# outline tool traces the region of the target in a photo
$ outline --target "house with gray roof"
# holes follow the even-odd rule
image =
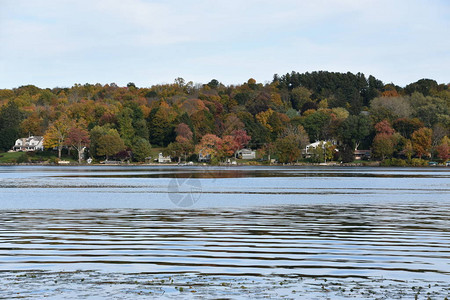
[[[15,145],[14,145],[12,150],[15,151],[35,151],[44,150],[43,142],[44,140],[43,136],[31,136],[27,138],[20,138],[16,140]]]

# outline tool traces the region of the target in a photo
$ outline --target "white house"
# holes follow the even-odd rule
[[[311,154],[311,152],[312,150],[317,148],[318,146],[322,144],[323,145],[327,142],[325,141],[316,141],[316,142],[306,145],[305,149],[305,153],[306,155]]]
[[[159,162],[157,163],[170,163],[171,161],[171,157],[169,156],[163,156],[163,153],[159,153],[157,161]]]
[[[44,148],[43,144],[44,138],[41,136],[31,136],[27,138],[21,138],[17,139],[13,148],[14,151],[33,151],[44,150]]]
[[[211,159],[211,154],[203,154],[206,153],[202,150],[200,150],[198,156],[198,161],[201,162],[209,162]]]
[[[256,152],[250,149],[241,149],[236,152],[237,157],[243,159],[255,159],[256,157]]]
[[[313,150],[320,146],[323,148],[321,149],[325,149],[325,145],[328,143],[331,143],[332,145],[336,145],[336,141],[332,140],[330,141],[317,141],[313,143],[306,145],[305,149],[303,151],[302,149],[302,154],[306,157],[311,157],[312,153],[313,155]],[[336,152],[339,152],[337,151],[339,150],[335,149]]]

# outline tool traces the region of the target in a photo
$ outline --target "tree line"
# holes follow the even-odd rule
[[[235,155],[236,151],[245,147],[256,149],[266,158],[275,157],[281,162],[289,163],[302,159],[302,149],[311,142],[324,141],[309,159],[318,161],[332,159],[348,162],[352,161],[355,149],[371,149],[375,159],[389,159],[436,158],[444,161],[448,159],[450,143],[450,84],[440,84],[430,79],[422,79],[403,87],[391,83],[386,84],[372,76],[366,78],[364,74],[342,73],[321,71],[308,73],[291,72],[282,76],[275,74],[272,81],[264,84],[251,79],[244,83],[235,85],[225,85],[214,79],[205,84],[194,84],[179,77],[169,84],[160,84],[149,87],[137,87],[133,82],[122,88],[114,84],[76,84],[69,88],[48,88],[42,89],[32,85],[0,90],[0,151],[10,150],[17,138],[31,135],[44,136],[45,148],[58,150],[58,155],[66,146],[77,150],[81,162],[83,149],[88,149],[90,157],[100,159],[112,157],[143,162],[149,154],[152,146],[165,148],[164,152],[180,160],[186,160],[201,152],[218,162]]]

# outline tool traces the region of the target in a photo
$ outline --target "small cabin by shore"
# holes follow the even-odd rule
[[[171,161],[171,157],[169,156],[164,156],[163,153],[159,153],[157,160],[158,163],[170,163]]]
[[[256,157],[256,152],[254,150],[248,149],[241,149],[236,152],[236,156],[241,159],[255,159]]]
[[[354,152],[354,156],[355,160],[366,160],[371,158],[371,150],[355,150]]]

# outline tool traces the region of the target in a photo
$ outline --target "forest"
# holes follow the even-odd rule
[[[59,156],[69,148],[80,161],[90,157],[97,161],[111,159],[143,162],[150,155],[152,147],[160,149],[175,161],[195,160],[200,152],[210,155],[212,163],[219,163],[233,157],[238,149],[249,148],[256,150],[261,162],[273,159],[280,163],[337,161],[352,163],[356,149],[371,150],[371,159],[399,165],[414,163],[420,164],[427,160],[447,161],[449,157],[450,141],[450,85],[423,78],[402,88],[392,83],[386,84],[372,75],[320,71],[302,73],[294,72],[281,75],[274,74],[272,82],[260,83],[251,78],[242,84],[225,85],[215,79],[205,84],[195,84],[178,77],[171,84],[159,84],[148,87],[138,87],[130,81],[125,88],[114,84],[76,84],[69,88],[40,88],[30,85],[0,90],[0,151],[8,152],[19,137],[44,136],[44,147]],[[304,151],[306,145],[316,141],[323,142],[306,157]]]

